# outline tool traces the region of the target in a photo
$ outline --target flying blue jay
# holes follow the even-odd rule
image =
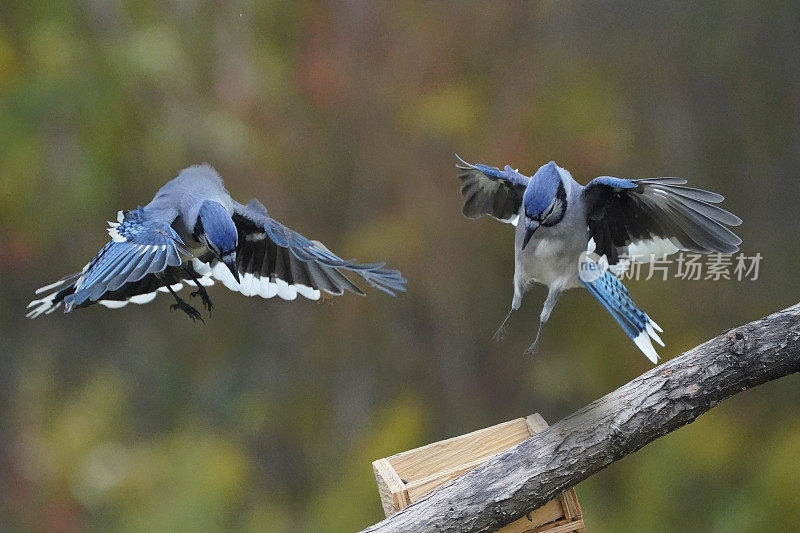
[[[183,310],[193,320],[202,319],[200,313],[175,293],[185,284],[198,288],[191,296],[200,296],[204,307],[210,312],[213,306],[205,287],[219,280],[228,288],[248,296],[279,297],[291,301],[299,294],[311,300],[320,299],[321,291],[340,296],[344,290],[365,294],[342,273],[352,271],[374,287],[391,295],[396,291],[404,291],[405,280],[397,270],[384,269],[384,263],[363,264],[342,260],[317,241],[309,240],[271,218],[262,204],[253,198],[246,206],[234,201],[226,190],[218,173],[211,167],[205,164],[186,168],[160,189],[148,205],[129,211],[120,211],[116,222],[109,222],[110,240],[82,270],[36,291],[49,294],[28,304],[30,318],[51,313],[63,305],[65,312],[97,303],[113,309],[131,302],[141,304],[149,302],[160,292],[169,292],[177,302],[170,308]]]
[[[685,180],[672,177],[629,179],[604,176],[593,179],[585,187],[576,182],[569,172],[552,161],[542,166],[530,179],[509,166],[502,169],[479,164],[469,164],[456,155],[460,163],[464,215],[472,220],[485,214],[516,226],[515,251],[514,294],[510,310],[495,334],[498,340],[502,338],[506,322],[520,306],[523,295],[534,282],[547,285],[548,293],[542,309],[536,338],[525,354],[535,354],[543,325],[548,319],[563,290],[584,286],[600,302],[644,354],[655,364],[659,358],[650,339],[664,346],[658,334],[662,330],[649,316],[638,308],[623,285],[611,272],[619,273],[624,257],[648,260],[683,250],[701,253],[735,253],[742,240],[723,225],[735,226],[741,224],[741,219],[715,205],[725,199],[720,194],[684,186]],[[591,275],[578,270],[587,264],[596,266]],[[586,262],[587,253],[602,257],[597,261]]]

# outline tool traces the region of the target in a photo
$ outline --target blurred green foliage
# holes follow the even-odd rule
[[[564,296],[544,333],[541,353],[533,360],[521,357],[534,332],[542,288],[530,292],[501,345],[489,341],[511,298],[512,237],[508,227],[490,220],[468,221],[462,217],[453,153],[478,162],[513,165],[528,173],[553,158],[583,181],[602,174],[626,176],[676,175],[727,195],[727,207],[742,216],[743,251],[765,256],[758,281],[629,283],[638,303],[664,327],[668,358],[726,329],[795,303],[800,283],[793,273],[800,247],[794,236],[800,190],[800,7],[797,3],[478,2],[152,2],[34,0],[0,5],[0,471],[0,529],[68,531],[353,531],[382,518],[370,464],[373,459],[537,411],[552,422],[648,369],[647,362],[594,300],[578,290]],[[239,201],[258,196],[274,216],[346,257],[389,261],[409,278],[409,292],[395,299],[374,293],[315,302],[249,299],[214,287],[216,310],[204,327],[169,312],[167,298],[117,311],[94,308],[27,322],[23,311],[35,288],[80,268],[105,241],[104,221],[121,209],[147,203],[157,188],[184,166],[203,161],[213,163]],[[800,514],[800,418],[797,376],[744,393],[580,485],[578,491],[591,531],[792,531]]]

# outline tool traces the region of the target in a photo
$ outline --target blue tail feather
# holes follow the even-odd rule
[[[602,276],[592,281],[580,280],[589,291],[611,315],[631,339],[636,343],[639,348],[653,363],[657,363],[658,356],[652,345],[651,338],[663,346],[663,343],[655,331],[660,329],[650,317],[638,308],[627,290],[618,279],[609,272],[605,272]]]

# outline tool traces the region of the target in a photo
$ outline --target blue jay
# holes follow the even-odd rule
[[[552,161],[542,166],[529,178],[507,165],[504,169],[478,164],[469,164],[456,155],[460,163],[464,215],[471,220],[486,215],[516,226],[514,288],[511,309],[494,335],[498,340],[502,338],[506,322],[520,306],[523,295],[534,282],[546,285],[549,290],[541,312],[536,338],[525,354],[536,353],[541,332],[562,292],[570,288],[585,287],[612,316],[643,353],[655,364],[659,358],[650,339],[664,345],[657,332],[663,331],[649,316],[638,308],[621,282],[612,273],[619,273],[626,257],[646,260],[683,250],[701,253],[735,253],[742,240],[723,225],[735,226],[741,224],[741,219],[715,205],[724,199],[720,194],[684,186],[685,180],[672,177],[629,179],[604,176],[593,179],[585,187],[576,182],[569,172]],[[587,264],[594,267],[590,274],[579,270]]]
[[[210,312],[213,306],[205,287],[218,280],[228,288],[248,296],[279,297],[291,301],[299,294],[311,300],[320,299],[321,291],[338,296],[346,290],[363,295],[362,291],[342,273],[348,271],[357,274],[374,287],[391,295],[396,291],[404,291],[405,280],[397,270],[384,269],[384,263],[363,264],[342,260],[317,241],[309,240],[271,218],[262,204],[253,198],[246,206],[234,201],[226,190],[218,173],[211,167],[205,164],[186,168],[162,187],[148,205],[129,211],[121,211],[108,229],[111,239],[82,270],[36,291],[47,295],[30,303],[29,318],[51,313],[63,305],[65,311],[98,303],[110,308],[122,307],[130,302],[141,304],[149,302],[160,292],[169,292],[177,302],[170,308],[183,310],[193,320],[202,318],[198,311],[175,293],[185,285],[197,287],[191,296],[200,296],[204,307]]]

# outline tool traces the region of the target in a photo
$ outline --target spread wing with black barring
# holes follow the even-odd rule
[[[340,295],[346,290],[363,295],[363,291],[343,274],[348,271],[358,275],[374,287],[393,296],[396,291],[404,291],[405,280],[397,270],[384,269],[385,263],[362,264],[352,260],[343,260],[331,252],[319,242],[310,240],[272,219],[262,204],[256,200],[252,200],[246,205],[235,203],[232,218],[238,230],[237,263],[240,280],[238,284],[225,265],[211,257],[201,257],[192,261],[196,271],[202,275],[211,275],[230,288],[248,296],[258,295],[267,298],[277,296],[289,300],[295,299],[298,294],[313,300],[319,299],[322,291],[332,295]]]
[[[530,179],[507,165],[503,171],[497,168],[479,164],[475,165],[468,163],[456,155],[460,163],[456,167],[463,172],[458,176],[462,181],[461,192],[464,198],[462,212],[467,218],[474,219],[486,215],[492,216],[500,221],[516,225],[525,190]]]
[[[607,257],[609,264],[617,264],[620,255],[636,256],[651,253],[664,254],[683,250],[701,253],[718,253],[731,254],[737,252],[742,240],[727,227],[741,224],[741,218],[717,206],[724,198],[720,194],[685,186],[687,180],[671,177],[659,177],[633,180],[603,176],[596,178],[587,184],[582,193],[587,212],[587,222],[590,238],[594,240],[596,253]]]
[[[142,208],[120,213],[118,222],[111,222],[108,231],[111,239],[80,272],[63,278],[57,282],[37,290],[37,294],[52,291],[46,296],[30,303],[28,318],[51,313],[63,304],[67,312],[74,307],[84,307],[93,303],[101,303],[110,307],[119,307],[132,299],[135,303],[145,303],[155,297],[157,289],[166,283],[161,280],[165,271],[170,270],[174,286],[179,282],[177,272],[183,260],[190,255],[179,236],[167,222],[148,219]]]

